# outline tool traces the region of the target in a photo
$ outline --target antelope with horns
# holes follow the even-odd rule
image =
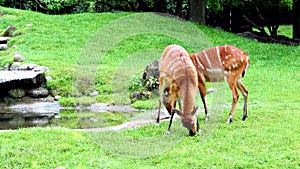
[[[205,111],[206,117],[206,122],[209,118],[209,113],[207,108],[205,96],[206,96],[206,89],[205,82],[219,82],[225,80],[227,83],[232,94],[232,104],[229,116],[227,122],[230,123],[233,121],[233,116],[239,96],[237,88],[241,91],[244,98],[244,111],[242,120],[245,120],[247,117],[247,103],[248,91],[244,85],[241,80],[244,76],[246,72],[250,62],[249,58],[245,52],[233,46],[225,45],[223,46],[219,46],[213,47],[203,51],[196,53],[190,54],[190,58],[191,58],[197,70],[198,78],[198,86]]]
[[[164,50],[160,59],[159,64],[160,77],[159,78],[159,90],[160,96],[158,114],[157,118],[156,123],[159,124],[160,117],[160,113],[161,103],[165,104],[168,111],[171,115],[169,126],[167,130],[166,134],[169,134],[172,121],[174,114],[177,113],[181,117],[181,121],[184,127],[188,129],[191,136],[195,136],[199,128],[198,120],[196,114],[197,108],[195,108],[195,99],[197,92],[198,88],[197,73],[194,65],[190,58],[186,50],[182,47],[178,45],[168,45]],[[179,110],[175,108],[176,104],[177,100],[179,105]],[[166,97],[165,92],[169,95]]]

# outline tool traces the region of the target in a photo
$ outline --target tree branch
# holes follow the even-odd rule
[[[39,6],[41,8],[45,10],[46,10],[48,9],[44,7],[39,1],[40,0],[35,0],[35,1]]]
[[[256,28],[267,37],[269,37],[265,30],[264,29],[264,28],[258,25],[252,21],[245,15],[243,15],[244,20],[251,24],[252,26]]]

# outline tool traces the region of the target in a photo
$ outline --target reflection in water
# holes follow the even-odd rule
[[[0,107],[0,129],[15,129],[25,127],[41,126],[45,126],[49,121],[52,118],[58,114],[59,110],[59,106],[58,102],[39,102],[35,103],[24,103],[13,105],[12,105],[5,107],[4,106]]]
[[[42,104],[44,105],[35,104],[35,106],[29,105],[21,105],[10,107],[4,108],[0,108],[0,130],[7,129],[15,129],[29,127],[33,127],[37,126],[42,127],[51,126],[56,127],[60,127],[72,129],[79,129],[100,128],[120,125],[133,119],[138,115],[143,113],[135,109],[131,109],[127,107],[117,106],[112,106],[102,105],[92,106],[89,108],[77,110],[75,109],[59,109],[59,107],[53,106],[50,108],[49,103],[48,105]]]
[[[127,122],[139,112],[125,112],[127,113],[121,112],[99,112],[83,111],[77,112],[79,111],[69,110],[64,110],[59,113],[60,117],[51,119],[48,125],[49,126],[53,126],[64,127],[72,129],[82,129],[95,128],[99,128],[113,126],[119,125],[124,123]]]

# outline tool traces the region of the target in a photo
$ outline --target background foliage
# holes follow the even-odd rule
[[[247,31],[249,31],[249,24],[245,21],[244,16],[246,16],[260,26],[273,26],[271,33],[276,35],[278,25],[285,24],[292,24],[292,12],[293,0],[229,0],[206,0],[205,3],[206,13],[204,17],[207,19],[206,24],[216,27],[217,26],[227,31],[230,31],[236,33]],[[189,19],[193,14],[188,12],[191,8],[191,0],[109,0],[25,0],[0,0],[0,5],[13,8],[37,11],[49,14],[64,14],[90,12],[124,11],[139,12],[141,11],[146,12],[162,12],[176,15],[185,19]],[[201,5],[202,1],[197,0],[195,4]]]

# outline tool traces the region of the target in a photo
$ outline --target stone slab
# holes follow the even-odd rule
[[[6,89],[17,88],[30,88],[34,87],[39,86],[44,83],[45,83],[46,79],[45,80],[45,75],[43,72],[27,71],[0,71],[0,90]]]

